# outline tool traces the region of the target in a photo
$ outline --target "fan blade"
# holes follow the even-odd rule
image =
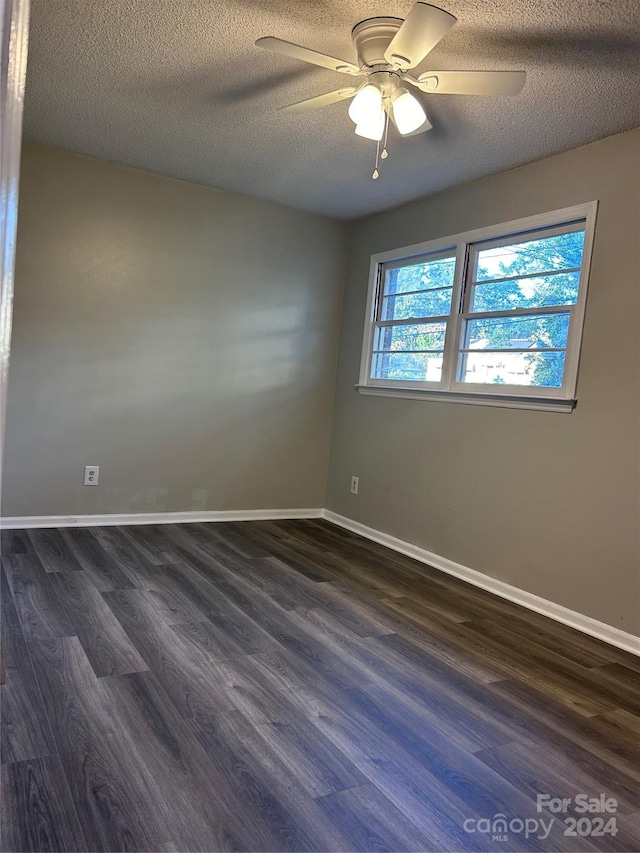
[[[334,91],[280,108],[279,111],[293,114],[305,112],[317,109],[337,102],[341,100],[348,99],[354,96],[357,90],[356,86],[351,88],[343,89]]]
[[[522,71],[434,71],[422,74],[415,80],[411,78],[406,78],[421,90],[428,93],[445,94],[503,96],[513,96],[519,94],[526,81],[526,73]]]
[[[425,57],[438,43],[454,24],[458,21],[454,16],[437,7],[421,2],[416,2],[385,51],[385,60],[395,67],[407,70],[420,64]]]
[[[331,70],[353,75],[361,75],[360,69],[352,63],[320,53],[304,47],[273,37],[265,37],[257,40],[255,46],[262,48]]]

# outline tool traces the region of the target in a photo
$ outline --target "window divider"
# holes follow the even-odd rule
[[[486,279],[472,279],[471,283],[474,287],[489,284],[497,284],[531,278],[543,278],[552,275],[559,275],[580,272],[581,267],[572,267],[564,269],[552,269],[541,272],[514,275],[512,276]]]
[[[464,303],[465,296],[464,292],[469,256],[469,245],[463,241],[459,241],[456,247],[456,262],[453,287],[450,319],[447,326],[443,356],[443,364],[441,382],[443,390],[449,390],[452,386],[457,370],[457,350],[460,342],[461,328],[461,309]]]
[[[390,351],[388,350],[378,350],[374,349],[371,355],[391,355],[398,354],[396,355],[411,354],[440,354],[444,351],[441,349],[423,349],[401,350]]]
[[[451,289],[451,285],[446,285],[433,288],[427,288],[410,291],[400,291],[392,293],[386,293],[382,292],[381,296],[381,300],[401,297],[423,293],[431,293]]]
[[[505,309],[494,311],[466,312],[460,314],[464,320],[489,319],[496,318],[509,318],[533,316],[544,314],[557,314],[570,313],[576,305],[570,303],[558,306],[538,306],[529,308],[511,309]]]
[[[404,318],[396,320],[375,320],[375,326],[383,328],[390,326],[413,325],[420,325],[436,323],[441,323],[449,321],[451,315],[438,315],[434,317],[418,317]]]
[[[536,353],[559,352],[565,352],[567,347],[532,347],[528,348],[516,347],[492,348],[476,348],[462,347],[457,351],[461,354],[471,354],[502,353],[506,354],[521,353]]]

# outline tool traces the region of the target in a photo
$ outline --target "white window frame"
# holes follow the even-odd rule
[[[575,406],[580,352],[598,203],[594,201],[588,203],[461,233],[456,235],[374,254],[371,259],[359,382],[355,387],[362,394],[541,410],[571,412]],[[456,375],[460,342],[465,320],[469,319],[468,308],[472,286],[468,270],[476,251],[475,244],[481,243],[484,250],[492,241],[497,246],[511,242],[527,232],[542,229],[558,229],[558,233],[566,233],[574,223],[584,223],[585,236],[580,271],[578,298],[575,305],[541,309],[512,309],[507,316],[530,313],[570,313],[562,388],[529,386],[473,384],[459,381]],[[442,378],[440,383],[374,379],[370,375],[373,345],[376,326],[376,306],[384,279],[385,266],[415,263],[425,255],[436,257],[454,253],[456,260],[452,293],[451,312],[448,316],[443,358]],[[433,322],[431,317],[414,322]],[[491,312],[481,312],[481,317],[491,316]],[[505,311],[499,311],[496,316],[505,316]]]

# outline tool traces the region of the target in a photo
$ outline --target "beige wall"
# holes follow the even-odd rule
[[[639,351],[640,237],[640,129],[364,219],[354,225],[350,244],[327,504],[330,509],[629,632],[640,633],[639,482],[640,355]],[[584,202],[600,200],[578,390],[578,406],[572,415],[360,396],[356,393],[370,254]],[[360,476],[358,497],[348,494],[351,474]]]
[[[321,507],[324,499],[344,268],[344,225],[272,204],[176,181],[29,144],[23,150],[13,342],[9,383],[3,511],[7,516],[203,509]],[[100,464],[100,486],[83,488],[83,469],[86,464]]]

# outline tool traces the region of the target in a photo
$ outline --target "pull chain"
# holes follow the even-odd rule
[[[379,171],[378,167],[381,160],[385,160],[388,156],[387,145],[389,121],[389,112],[385,109],[385,116],[384,139],[382,151],[380,151],[380,140],[377,141],[375,165],[372,175],[372,180],[377,180],[379,177]]]
[[[389,121],[389,113],[387,109],[386,114],[385,129],[384,136],[384,140],[383,149],[380,156],[382,160],[386,159],[388,157],[387,144],[388,133]]]

